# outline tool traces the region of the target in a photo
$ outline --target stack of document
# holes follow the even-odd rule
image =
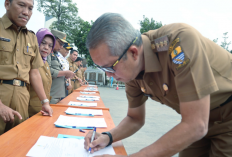
[[[73,108],[69,107],[65,112],[67,114],[75,115],[88,116],[95,116],[99,115],[97,116],[103,115],[103,114],[102,110],[88,109],[83,109]]]
[[[87,85],[90,87],[98,87],[95,85]]]
[[[78,102],[71,101],[67,104],[73,106],[81,106],[92,107],[96,107],[97,105],[97,103],[92,103]]]
[[[99,98],[90,98],[86,97],[88,98],[80,97],[75,98],[80,101],[99,101]]]
[[[107,127],[106,123],[104,119],[105,118],[85,118],[73,117],[60,115],[56,122],[55,123],[54,122],[55,126],[60,127],[68,128],[81,129],[79,128],[84,129],[92,129],[93,127],[102,128]]]
[[[88,91],[98,91],[98,89],[96,88],[90,87],[88,87],[83,90]]]
[[[35,157],[88,157],[88,153],[87,150],[84,149],[84,139],[66,138],[57,138],[44,136],[40,136],[40,137],[33,147],[30,149],[26,156]],[[115,155],[115,153],[112,146],[109,146],[105,148],[93,153],[94,154],[90,154],[89,157],[106,154]]]
[[[97,92],[82,92],[82,91],[79,93],[86,94],[95,94]]]
[[[80,95],[80,97],[87,98],[99,98],[97,99],[101,98],[98,96],[86,95]]]

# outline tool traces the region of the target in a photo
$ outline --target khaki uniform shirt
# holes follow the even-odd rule
[[[82,73],[80,69],[76,72],[76,76],[80,79],[82,80]],[[78,80],[76,80],[74,84],[74,89],[76,89],[80,87],[81,87],[81,86]]]
[[[50,91],[52,83],[52,79],[49,66],[47,62],[45,62],[44,66],[40,67],[39,70],[42,80],[43,84],[43,86],[46,96],[49,100],[51,100],[50,95]],[[29,114],[30,116],[34,115],[34,114],[39,112],[41,110],[42,106],[41,102],[32,86],[30,86],[30,97],[29,110]]]
[[[69,70],[74,72],[77,68],[76,64],[74,64],[76,63],[72,61],[70,57],[68,57],[67,60],[69,63]]]
[[[81,71],[82,73],[82,81],[86,80],[85,79],[85,71],[82,67]]]
[[[17,27],[13,24],[5,14],[1,19],[0,17],[0,52],[0,79],[3,80],[10,80],[17,79],[27,82],[25,83],[30,83],[29,78],[29,73],[30,69],[36,69],[44,65],[38,49],[38,44],[37,39],[34,33],[30,32],[26,27],[22,27],[18,33],[17,28]],[[6,38],[10,40],[11,41],[5,41],[1,38]]]
[[[68,57],[67,60],[69,63],[69,70],[73,72],[77,69],[77,67],[75,63],[75,62],[72,61],[70,57]],[[74,80],[75,82],[79,80],[75,80],[74,78],[72,79],[71,80],[72,89],[68,91],[68,94],[72,93],[74,88]]]
[[[171,107],[179,113],[180,113],[179,106],[180,102],[186,102],[198,100],[209,94],[210,94],[210,108],[211,110],[217,107],[228,99],[232,94],[232,54],[222,48],[209,39],[204,37],[196,30],[187,24],[176,23],[161,27],[161,28],[147,32],[142,35],[144,54],[145,71],[139,75],[136,79],[126,83],[126,92],[130,107],[136,107],[142,105],[147,99],[149,97],[154,100]]]
[[[65,93],[66,89],[65,84],[65,76],[57,77],[59,72],[59,71],[63,71],[62,66],[62,65],[59,61],[59,60],[56,55],[57,55],[57,52],[53,52],[47,57],[47,61],[49,65],[52,78],[52,84],[50,94],[51,97],[55,99],[56,98],[61,98],[65,97],[66,94]]]
[[[50,99],[50,91],[52,83],[52,77],[50,71],[49,64],[48,66],[47,60],[44,65],[45,66],[40,67],[39,70],[42,80],[43,84],[43,87],[47,98]],[[30,102],[33,101],[38,101],[41,107],[41,101],[39,99],[32,86],[30,86]]]

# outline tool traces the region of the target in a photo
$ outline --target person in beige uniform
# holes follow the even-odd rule
[[[9,130],[15,126],[19,124],[28,118],[28,105],[30,96],[27,87],[31,83],[34,89],[35,89],[38,96],[43,105],[42,106],[42,114],[52,116],[52,109],[49,105],[49,101],[46,96],[44,91],[40,74],[38,68],[43,66],[43,62],[41,58],[39,53],[37,39],[34,33],[30,31],[25,27],[30,18],[32,14],[33,4],[33,0],[5,0],[6,13],[0,20],[0,83],[0,135]]]
[[[69,70],[74,72],[78,69],[75,63],[76,58],[77,60],[78,54],[77,50],[73,50],[73,48],[70,52],[70,55],[67,59],[67,60],[69,63]],[[74,79],[71,79],[71,84],[73,88],[68,91],[68,94],[72,93],[74,88],[74,82],[76,81],[75,77]]]
[[[82,85],[87,84],[88,84],[88,83],[85,78],[85,72],[87,68],[86,65],[81,64],[80,67],[82,74]]]
[[[128,100],[128,111],[127,115],[118,126],[108,132],[96,133],[94,142],[90,143],[92,131],[87,134],[85,140],[85,148],[93,147],[92,152],[105,147],[113,142],[126,138],[133,134],[141,128],[145,122],[145,103],[148,97],[156,101],[171,107],[182,116],[182,121],[152,144],[133,154],[129,155],[131,157],[170,157],[179,152],[180,157],[232,157],[232,63],[232,55],[221,47],[202,35],[195,29],[187,24],[177,23],[166,25],[158,29],[149,31],[141,35],[139,31],[135,30],[129,22],[124,19],[121,15],[113,13],[105,13],[95,21],[87,37],[86,45],[95,64],[100,68],[105,71],[108,76],[113,76],[116,80],[121,81],[126,83],[126,93]],[[104,157],[108,157],[112,155],[104,155]]]
[[[74,84],[74,89],[79,89],[77,88],[81,87],[82,83],[82,73],[80,69],[80,65],[81,65],[83,59],[81,57],[77,57],[77,59],[75,61],[76,67],[77,65],[78,71],[74,74],[76,74],[75,79],[76,77],[76,80]]]
[[[49,66],[47,62],[47,56],[52,52],[55,45],[55,42],[56,40],[52,33],[46,28],[41,28],[36,34],[38,42],[39,47],[39,51],[44,63],[44,66],[40,67],[39,70],[43,83],[43,87],[45,91],[46,97],[50,99],[48,100],[51,100],[50,95],[50,91],[52,83],[52,79]],[[31,85],[30,88],[30,98],[28,110],[29,112],[29,117],[30,117],[41,111],[42,107],[41,103],[35,91]]]

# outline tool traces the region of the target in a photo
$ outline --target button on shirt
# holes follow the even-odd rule
[[[28,31],[26,27],[22,27],[19,32],[14,24],[13,26],[13,24],[5,14],[1,19],[0,17],[0,37],[10,39],[10,41],[5,41],[2,39],[0,39],[0,79],[5,80],[10,80],[17,79],[27,82],[25,83],[30,83],[29,78],[29,73],[30,69],[37,69],[42,66],[43,66],[43,62],[38,50],[38,44],[37,39],[34,33]]]
[[[156,30],[152,30],[142,35],[144,54],[145,71],[141,72],[136,79],[126,83],[126,92],[130,107],[136,107],[142,105],[147,100],[148,96],[154,100],[171,107],[179,113],[180,113],[180,102],[187,102],[201,99],[205,96],[210,94],[210,108],[211,110],[217,107],[228,99],[232,94],[232,55],[227,51],[199,33],[199,32],[192,27],[186,24],[175,23],[175,24],[166,25]]]

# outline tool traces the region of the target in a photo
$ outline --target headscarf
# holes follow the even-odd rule
[[[41,43],[46,35],[51,36],[53,40],[53,45],[51,53],[53,51],[55,44],[56,40],[53,34],[46,28],[41,28],[41,30],[40,28],[36,34],[39,47]],[[42,57],[44,64],[47,59],[47,57]]]

